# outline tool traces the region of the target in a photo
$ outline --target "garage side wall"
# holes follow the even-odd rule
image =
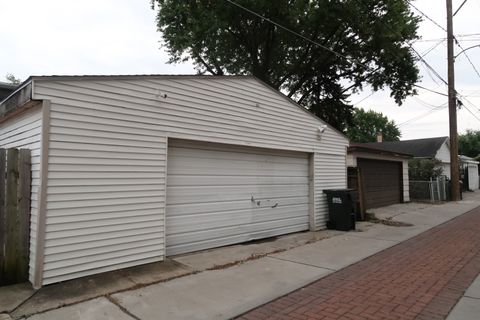
[[[328,208],[325,193],[324,195],[323,190],[327,189],[346,188],[347,184],[346,159],[346,155],[335,155],[319,153],[314,153],[314,177],[315,209],[314,222],[315,230],[325,229],[328,218]]]
[[[164,133],[152,128],[147,130],[130,122],[119,122],[103,117],[98,117],[92,108],[72,107],[56,102],[51,104],[48,186],[43,285],[90,274],[113,270],[140,264],[163,260],[164,254],[164,233],[165,189],[167,140]]]
[[[40,178],[41,144],[42,131],[42,107],[38,106],[18,116],[0,124],[0,148],[10,148],[31,149],[32,176],[31,187],[31,205],[30,256],[29,279],[33,281],[35,261],[35,254],[37,233],[38,205]]]
[[[39,80],[35,82],[34,98],[51,100],[51,116],[44,284],[163,259],[165,250],[164,235],[166,158],[168,138],[210,142],[320,154],[315,161],[315,220],[318,227],[323,227],[326,213],[321,190],[326,187],[346,187],[345,160],[347,139],[329,127],[319,140],[318,129],[323,123],[253,78],[173,78],[66,80]]]
[[[409,189],[409,173],[408,160],[403,160],[402,162],[403,182],[403,201],[406,202],[410,202]]]

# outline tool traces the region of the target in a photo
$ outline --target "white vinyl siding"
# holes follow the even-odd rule
[[[324,229],[328,220],[328,207],[325,194],[322,191],[326,189],[331,189],[346,188],[347,184],[346,154],[338,155],[319,153],[314,153],[314,188],[315,206],[314,225],[316,230]]]
[[[409,189],[409,173],[408,160],[403,160],[402,163],[403,186],[403,201],[406,202],[410,202]]]
[[[468,175],[469,187],[468,185],[469,190],[474,190],[472,191],[479,189],[479,180],[478,169],[478,165],[473,163],[468,163]]]
[[[308,153],[318,152],[325,156],[314,164],[326,168],[331,158],[331,168],[345,166],[346,138],[329,127],[319,140],[318,129],[323,123],[256,79],[247,77],[145,77],[126,78],[52,79],[47,78],[34,80],[33,99],[47,99],[51,101],[50,142],[48,157],[49,169],[48,182],[44,284],[135,264],[162,259],[164,255],[165,176],[166,170],[167,138],[173,138]],[[326,178],[318,177],[318,188],[323,180],[338,187],[346,187],[345,170],[332,172],[322,169]],[[322,222],[327,213],[321,197],[315,197],[315,219]]]
[[[161,261],[164,256],[164,227],[166,138],[163,133],[152,128],[146,132],[141,128],[119,126],[111,123],[108,119],[96,117],[96,110],[85,107],[81,117],[65,120],[73,109],[68,106],[52,103],[51,110],[48,183],[47,194],[47,210],[44,275],[43,285],[95,273],[112,270],[154,261]]]
[[[33,282],[33,277],[35,261],[35,247],[37,234],[38,200],[40,181],[41,138],[42,112],[42,107],[38,106],[20,115],[0,124],[0,148],[8,148],[31,149],[32,176],[31,189],[31,207],[30,240],[30,246],[29,279]]]
[[[303,153],[283,152],[266,149],[224,146],[226,145],[190,143],[185,141],[170,141],[168,155],[166,230],[167,256],[258,239],[309,229],[309,165],[308,154]]]
[[[436,153],[435,158],[441,161],[442,163],[443,172],[442,174],[446,176],[450,179],[451,178],[450,167],[450,150],[448,145],[447,142],[444,142]]]

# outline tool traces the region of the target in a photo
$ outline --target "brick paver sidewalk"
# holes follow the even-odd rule
[[[330,275],[294,292],[240,316],[241,320],[286,319],[339,319],[352,320],[375,319],[444,319],[471,283],[480,272],[480,207],[446,223],[436,227],[402,243]]]

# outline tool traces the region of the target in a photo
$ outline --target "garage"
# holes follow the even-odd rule
[[[410,201],[408,169],[408,161],[412,156],[408,154],[401,153],[383,149],[381,143],[375,144],[373,147],[371,143],[350,143],[347,154],[348,180],[348,187],[359,190],[358,206],[363,218],[367,209],[380,207]]]
[[[309,163],[308,154],[292,152],[281,152],[268,149],[237,147],[208,143],[195,143],[182,140],[169,140],[168,158],[166,224],[166,255],[173,255],[295,232],[309,229]]]
[[[357,161],[357,165],[362,175],[364,190],[364,194],[367,209],[385,206],[397,203],[403,202],[402,177],[402,167],[400,162],[359,158]]]
[[[306,230],[316,231],[325,228],[328,217],[327,205],[323,189],[346,188],[346,152],[348,138],[285,96],[254,77],[247,76],[147,75],[131,75],[119,76],[99,75],[95,76],[54,76],[30,77],[0,105],[0,148],[29,148],[32,152],[31,216],[28,278],[36,287],[109,271],[161,261],[168,255],[174,255]],[[17,139],[10,139],[12,132],[21,132]]]

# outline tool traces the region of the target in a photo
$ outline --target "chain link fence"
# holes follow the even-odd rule
[[[446,176],[440,176],[434,179],[430,179],[430,181],[410,181],[409,185],[410,199],[413,201],[424,201],[434,203],[448,201],[450,197],[449,190],[450,190],[449,186],[450,182],[447,180]]]

